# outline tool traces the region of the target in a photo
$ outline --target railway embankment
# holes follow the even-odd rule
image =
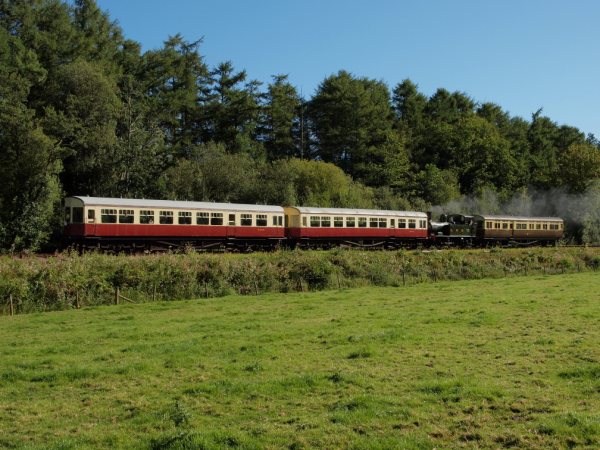
[[[318,251],[280,251],[272,253],[238,254],[201,254],[197,253],[132,256],[97,254],[61,254],[47,258],[28,257],[22,258],[0,257],[0,315],[71,309],[124,302],[140,303],[145,302],[219,297],[232,294],[253,295],[268,292],[296,292],[371,286],[404,286],[448,280],[462,280],[534,275],[548,275],[600,270],[600,248],[570,247],[475,250],[369,251],[344,250]]]

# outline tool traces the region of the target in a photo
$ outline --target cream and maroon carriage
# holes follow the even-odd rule
[[[428,215],[422,212],[335,208],[297,207],[285,207],[285,215],[287,235],[292,246],[309,247],[347,246],[354,247],[375,247],[392,248],[406,246],[416,246],[427,242],[428,234]]]
[[[274,248],[286,238],[283,221],[284,211],[282,207],[276,206],[183,201],[86,197],[70,197],[65,199],[65,226],[64,235],[68,242],[87,247],[128,248],[166,248],[190,245],[196,248],[215,248],[226,247],[247,249],[258,248]]]

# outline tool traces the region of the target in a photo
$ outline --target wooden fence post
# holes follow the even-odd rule
[[[119,303],[120,291],[119,287],[116,287],[115,290],[115,305],[118,305]]]
[[[9,296],[9,304],[10,316],[13,316],[14,314],[14,310],[13,297],[11,293]]]
[[[81,305],[80,304],[79,295],[79,291],[76,291],[76,295],[75,297],[76,305],[75,303],[76,309],[80,309]]]

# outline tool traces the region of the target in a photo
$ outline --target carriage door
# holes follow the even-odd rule
[[[232,213],[234,214],[228,214],[228,220],[227,224],[226,233],[227,237],[231,237],[235,236],[236,216],[236,214]]]
[[[88,209],[87,212],[87,221],[86,219],[87,224],[85,228],[88,230],[88,234],[95,236],[96,234],[96,225],[95,210],[93,209]]]

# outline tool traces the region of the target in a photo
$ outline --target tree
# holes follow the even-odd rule
[[[102,74],[98,66],[84,61],[78,61],[62,67],[48,84],[47,93],[51,105],[45,109],[44,128],[47,133],[57,139],[66,153],[62,178],[63,185],[68,195],[115,195],[114,179],[115,163],[119,158],[116,131],[117,119],[120,113],[121,104],[117,95],[117,90],[113,81]]]
[[[267,155],[270,160],[299,155],[300,138],[299,119],[298,115],[301,105],[301,101],[296,90],[287,80],[287,75],[278,75],[273,77],[273,82],[269,85],[265,100],[263,127],[262,132]]]
[[[125,43],[121,29],[115,22],[111,22],[107,14],[101,11],[94,0],[75,0],[72,15],[72,23],[77,33],[77,47],[76,52],[79,58],[83,58],[87,61],[92,61],[103,66],[103,73],[113,75],[118,74],[119,70],[118,60],[120,59],[121,48]]]
[[[190,159],[181,158],[163,176],[163,188],[167,197],[186,200],[252,203],[256,202],[258,186],[258,175],[260,162],[255,161],[247,154],[228,154],[222,144],[209,143],[194,147]]]
[[[555,144],[558,136],[558,126],[547,117],[541,116],[542,109],[540,109],[532,115],[532,120],[528,132],[528,139],[530,147],[530,168],[532,185],[539,188],[548,189],[552,187],[558,170],[557,164],[558,150]]]
[[[428,140],[425,147],[429,149],[427,156],[429,163],[434,165],[441,169],[448,169],[454,171],[458,176],[461,193],[469,194],[487,187],[492,187],[508,195],[520,184],[517,176],[518,166],[510,148],[509,142],[501,136],[496,128],[484,119],[474,116],[464,117],[454,124],[439,122],[430,123],[427,130]]]
[[[373,190],[359,183],[354,181],[338,167],[330,163],[292,158],[274,161],[271,168],[264,172],[260,190],[260,197],[267,203],[287,205],[333,207],[360,207],[369,208],[374,206]]]
[[[202,105],[201,112],[203,131],[203,142],[213,141],[218,143],[222,143],[229,152],[236,153],[244,152],[256,156],[261,156],[262,150],[256,139],[260,113],[260,102],[261,96],[258,90],[260,83],[251,80],[242,87],[238,86],[245,82],[247,76],[245,71],[235,72],[231,62],[223,62],[210,72],[209,81],[209,87],[201,98]]]
[[[35,112],[27,107],[27,97],[33,84],[40,81],[45,75],[45,71],[41,68],[34,53],[26,48],[19,38],[9,35],[5,30],[0,29],[0,180],[0,247],[11,250],[38,249],[49,238],[55,210],[60,199],[60,190],[57,177],[60,167],[59,153],[54,141],[45,134],[35,118]]]
[[[428,100],[425,110],[430,119],[449,123],[454,122],[465,116],[472,115],[475,108],[475,102],[464,93],[457,92],[451,93],[445,89],[441,88]]]
[[[394,88],[393,93],[393,106],[399,124],[399,128],[405,133],[415,137],[422,129],[424,118],[424,112],[427,102],[427,98],[422,94],[418,92],[418,86],[408,79],[405,79]]]
[[[558,178],[560,183],[568,187],[571,193],[584,193],[592,183],[600,178],[600,150],[592,145],[585,143],[577,143],[570,146],[559,158],[558,162],[559,170],[559,174]]]
[[[208,69],[198,51],[201,40],[190,42],[186,41],[178,34],[166,40],[162,49],[145,53],[143,60],[143,70],[136,75],[143,80],[141,92],[147,93],[149,100],[149,114],[161,129],[166,143],[174,157],[189,156],[193,146],[203,141],[204,136],[202,132],[203,122],[206,118],[202,117],[199,104],[200,92],[207,89]]]
[[[116,131],[118,150],[116,154],[118,158],[114,162],[114,185],[115,191],[114,195],[128,197],[155,197],[159,195],[159,188],[158,181],[162,172],[168,167],[169,155],[164,144],[164,136],[158,125],[150,114],[149,101],[143,95],[135,84],[130,83],[121,89],[121,107]]]
[[[443,205],[450,201],[460,197],[460,192],[458,178],[454,171],[448,169],[442,170],[431,164],[428,164],[423,171],[420,172],[418,177],[419,189],[418,193],[419,197],[432,205]]]
[[[336,75],[329,77],[322,82],[309,106],[309,112],[312,130],[318,150],[318,156],[325,161],[336,164],[353,177],[359,180],[372,180],[370,173],[374,166],[381,166],[384,162],[382,156],[388,152],[382,148],[389,144],[390,133],[393,127],[393,112],[391,107],[389,90],[384,83],[364,78],[358,79],[347,72],[341,71]]]

